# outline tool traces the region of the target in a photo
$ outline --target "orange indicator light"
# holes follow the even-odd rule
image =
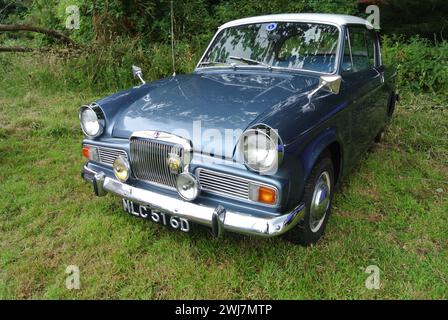
[[[263,203],[270,204],[274,204],[276,201],[276,191],[273,189],[267,187],[261,186],[260,185],[258,192],[258,201]]]
[[[85,146],[83,146],[82,151],[83,158],[84,157],[88,159],[89,159],[89,147]]]

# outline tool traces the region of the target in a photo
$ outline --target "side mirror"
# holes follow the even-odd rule
[[[320,85],[324,85],[323,89],[329,91],[330,93],[337,94],[339,93],[342,79],[340,75],[335,75],[337,76],[321,76],[320,79]]]
[[[340,90],[340,87],[342,79],[340,75],[329,75],[327,76],[322,76],[320,77],[319,86],[314,90],[312,92],[308,94],[308,99],[311,100],[314,95],[318,92],[323,89],[324,90],[334,94],[338,94]]]
[[[138,79],[144,84],[146,83],[144,79],[143,78],[142,69],[140,67],[133,65],[132,67],[132,71],[134,78]]]

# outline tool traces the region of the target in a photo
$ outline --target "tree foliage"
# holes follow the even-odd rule
[[[448,36],[448,1],[444,0],[388,0],[386,4],[382,6],[382,20],[383,32],[386,34],[393,34],[406,36],[407,38],[417,35],[431,40],[440,41],[446,40]]]
[[[49,67],[43,63],[36,65],[41,71],[35,73],[40,77],[35,82],[58,78],[58,82],[71,87],[113,90],[133,85],[129,71],[131,64],[139,64],[143,69],[148,80],[158,78],[172,73],[170,37],[171,18],[170,9],[171,0],[0,0],[0,24],[23,24],[61,31],[80,45],[83,51],[81,56],[63,61],[58,72],[50,75],[51,70],[58,69],[53,66]],[[448,90],[447,71],[447,46],[446,39],[448,27],[448,0],[304,0],[296,1],[274,0],[173,0],[176,68],[179,73],[191,71],[218,26],[230,20],[262,14],[311,12],[340,13],[366,17],[365,9],[368,4],[380,5],[381,23],[384,39],[384,52],[389,64],[399,67],[399,85],[410,90],[419,89],[430,92],[443,92]],[[0,32],[0,47],[24,47],[24,51],[37,51],[48,52],[48,48],[60,43],[47,35],[22,32]],[[70,5],[78,5],[80,14],[80,28],[71,30],[65,28],[67,16],[66,8]]]
[[[434,36],[440,40],[446,37],[448,26],[448,2],[444,0],[430,0],[426,1],[414,0],[309,0],[294,1],[273,0],[173,0],[174,9],[175,33],[177,39],[204,44],[220,24],[233,19],[257,15],[279,13],[308,12],[342,13],[362,16],[367,5],[374,3],[380,6],[382,27],[385,33],[402,34],[410,37],[417,34],[434,40]],[[80,9],[81,24],[79,30],[71,30],[70,35],[80,42],[87,43],[92,41],[109,42],[118,37],[139,37],[143,43],[166,42],[170,39],[170,0],[4,0],[0,0],[0,21],[15,23],[22,22],[63,30],[67,14],[65,10],[68,5],[77,5]]]

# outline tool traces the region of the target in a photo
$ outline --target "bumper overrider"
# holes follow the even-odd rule
[[[108,177],[104,172],[97,172],[92,170],[85,165],[82,172],[82,177],[93,184],[94,191],[97,196],[103,196],[109,193],[113,194],[136,203],[149,206],[151,209],[189,220],[192,222],[210,227],[213,235],[217,237],[222,235],[224,231],[228,231],[248,235],[253,235],[265,237],[273,237],[283,234],[292,228],[303,218],[304,210],[304,206],[300,205],[292,211],[288,213],[270,218],[257,217],[247,213],[228,210],[223,205],[212,206],[202,205],[129,185],[113,178]]]

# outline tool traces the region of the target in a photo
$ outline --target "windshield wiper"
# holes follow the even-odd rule
[[[215,61],[203,61],[199,63],[200,67],[202,65],[213,65],[222,64],[228,66],[234,67],[234,64],[229,63],[225,62]]]
[[[248,58],[235,56],[229,56],[229,59],[240,61],[242,61],[248,63],[265,66],[266,67],[270,69],[272,69],[272,66],[266,63],[259,61]]]

